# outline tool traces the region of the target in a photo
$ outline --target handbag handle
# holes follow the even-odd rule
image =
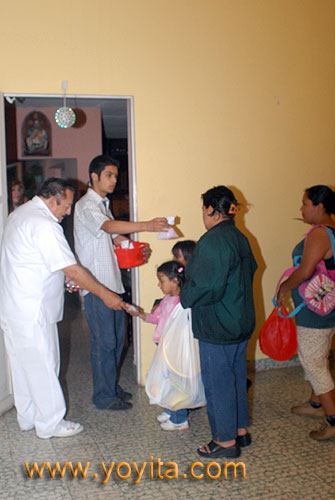
[[[291,275],[297,268],[297,266],[293,266],[295,267],[288,268],[282,275],[279,280],[276,288],[275,295],[272,300],[273,305],[276,307],[278,315],[283,318],[290,318],[297,314],[300,310],[306,304],[302,303],[290,313],[286,316],[281,313],[279,306],[276,300],[280,285],[284,277],[287,277]]]
[[[299,304],[292,312],[287,315],[282,314],[279,308],[279,306],[275,298],[275,296],[272,300],[273,305],[276,307],[278,315],[282,318],[291,318],[297,314],[305,305],[305,303],[304,301]]]

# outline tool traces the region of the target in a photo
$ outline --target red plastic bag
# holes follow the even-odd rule
[[[274,308],[272,312],[265,322],[260,332],[259,339],[260,348],[262,352],[271,358],[278,361],[285,361],[290,359],[296,353],[297,347],[297,340],[296,327],[294,321],[290,318],[283,318],[279,316],[276,308]],[[287,316],[288,312],[283,305],[280,310],[283,315]]]

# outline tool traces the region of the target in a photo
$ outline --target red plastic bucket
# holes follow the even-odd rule
[[[116,254],[119,266],[121,269],[135,267],[142,265],[145,261],[143,256],[142,249],[146,247],[148,243],[144,243],[132,241],[133,248],[121,248],[121,244],[115,245],[115,254]]]

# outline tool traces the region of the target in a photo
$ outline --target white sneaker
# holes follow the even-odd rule
[[[165,412],[163,412],[157,416],[157,418],[158,422],[162,423],[168,421],[170,418],[170,414],[168,414],[168,413],[164,411]]]
[[[162,430],[169,431],[179,430],[180,431],[185,431],[189,429],[189,424],[187,420],[181,423],[173,423],[170,419],[165,422],[161,423],[161,426]]]
[[[74,435],[78,434],[83,431],[83,427],[80,423],[68,421],[66,420],[62,420],[58,425],[54,433],[50,436],[37,436],[43,439],[47,439],[53,437],[57,437],[61,438],[74,436]]]

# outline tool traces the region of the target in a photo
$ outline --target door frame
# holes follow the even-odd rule
[[[8,212],[7,206],[7,186],[6,163],[5,138],[5,118],[3,94],[0,91],[0,241]],[[3,333],[0,329],[0,414],[4,413],[14,406],[14,401],[11,381],[9,361],[6,352],[4,341]]]
[[[111,99],[122,99],[127,101],[127,117],[128,139],[128,164],[130,221],[138,221],[137,200],[137,193],[136,170],[135,147],[134,96],[97,95],[77,94],[66,94],[67,99],[76,99],[77,103],[81,99],[90,99],[94,100]],[[7,207],[7,177],[6,146],[5,135],[6,129],[4,109],[4,98],[9,97],[43,98],[48,99],[56,98],[63,99],[64,94],[50,94],[12,93],[7,92],[5,93],[0,93],[1,104],[0,105],[0,163],[1,177],[0,206],[1,210],[0,217],[0,238],[8,214]],[[137,383],[141,384],[141,348],[140,321],[136,316],[133,321],[134,362],[136,366]],[[139,279],[139,273],[138,268],[132,268],[131,272],[132,282],[132,299],[135,304],[140,303]],[[138,236],[136,232],[133,239],[138,240]]]

